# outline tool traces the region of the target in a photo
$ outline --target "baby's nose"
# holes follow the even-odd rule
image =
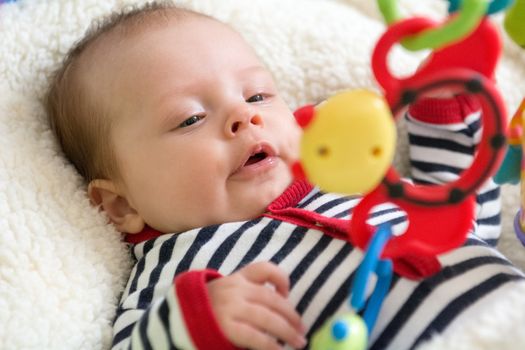
[[[228,119],[225,132],[228,136],[232,137],[236,135],[241,131],[251,126],[263,126],[263,119],[259,114],[252,111],[247,110],[236,113],[233,113]]]

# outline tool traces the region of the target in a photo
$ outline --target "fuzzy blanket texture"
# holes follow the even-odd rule
[[[131,264],[127,248],[117,233],[96,210],[90,207],[82,181],[63,156],[49,128],[41,102],[49,75],[73,43],[80,38],[93,19],[124,5],[142,1],[118,0],[21,0],[0,6],[0,349],[108,349],[111,341],[111,324],[120,293],[126,281]],[[318,102],[341,89],[363,87],[377,89],[370,70],[369,57],[374,44],[385,27],[373,0],[178,0],[181,5],[215,16],[239,30],[255,48],[274,74],[286,101],[294,108],[306,103]],[[521,327],[525,322],[525,285],[508,291],[508,299],[492,301],[491,308],[463,315],[442,334],[423,345],[419,349],[525,349],[525,333]],[[525,53],[505,37],[505,54],[496,74],[510,112],[514,111],[525,92]],[[512,232],[512,218],[519,204],[518,187],[505,187],[504,192],[504,242],[501,247],[519,264],[524,253]],[[406,0],[399,3],[405,14],[417,13],[439,19],[446,15],[445,0]],[[405,74],[414,70],[423,56],[398,49],[392,56],[392,67],[397,74]],[[397,164],[402,167],[406,162],[406,143],[401,136]]]

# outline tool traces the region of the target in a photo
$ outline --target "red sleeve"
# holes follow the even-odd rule
[[[443,124],[462,123],[466,117],[475,112],[479,111],[481,107],[477,99],[471,95],[462,94],[451,98],[423,98],[410,105],[409,110],[409,115],[413,118],[422,122],[437,124]]]
[[[234,350],[239,349],[230,343],[222,331],[214,315],[206,284],[212,280],[223,276],[216,271],[212,270],[201,270],[197,271],[188,271],[177,276],[174,281],[175,296],[178,300],[183,318],[189,334],[197,349],[208,350],[208,349],[221,350]]]

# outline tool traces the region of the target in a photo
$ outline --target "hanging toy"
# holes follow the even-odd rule
[[[293,165],[292,169],[296,178],[307,178],[326,191],[350,194],[361,194],[369,192],[379,184],[393,160],[395,147],[396,131],[394,119],[385,100],[375,93],[365,90],[355,90],[339,93],[317,106],[306,106],[298,110],[294,114],[298,123],[304,130],[301,145],[300,161]],[[366,350],[369,332],[373,327],[392,278],[392,262],[381,259],[380,254],[391,235],[390,224],[385,224],[373,238],[358,269],[350,294],[350,311],[334,317],[313,335],[311,349],[322,350]],[[378,280],[371,297],[365,308],[365,292],[371,273],[376,274]],[[363,319],[356,313],[364,309]]]
[[[396,131],[394,119],[385,100],[375,93],[365,90],[353,90],[340,93],[330,98],[316,107],[310,105],[298,109],[294,114],[298,123],[304,130],[301,145],[300,161],[291,166],[296,178],[307,178],[325,191],[349,194],[361,194],[369,192],[379,184],[393,160],[395,147]],[[322,350],[365,350],[368,342],[368,334],[373,327],[392,278],[392,262],[381,259],[380,254],[391,235],[390,225],[385,224],[373,238],[358,269],[351,291],[350,307],[351,311],[333,317],[313,336],[311,348]],[[371,273],[376,273],[378,281],[372,294],[371,300],[365,305],[365,291]],[[363,319],[356,313],[364,309]]]
[[[491,24],[487,18],[482,18],[477,28],[465,40],[434,50],[416,73],[409,77],[399,78],[392,75],[388,66],[388,55],[392,47],[404,39],[438,27],[437,23],[429,19],[417,17],[398,21],[391,25],[377,43],[372,56],[372,68],[377,81],[384,89],[386,98],[395,117],[399,116],[404,108],[429,92],[441,89],[466,92],[478,97],[482,110],[483,132],[479,146],[470,168],[464,170],[456,180],[442,185],[415,185],[403,180],[392,167],[388,170],[381,186],[364,198],[354,210],[350,233],[354,244],[363,249],[373,233],[365,223],[359,222],[364,218],[368,217],[370,209],[386,200],[394,203],[408,214],[410,223],[408,230],[403,235],[395,237],[386,246],[382,256],[391,258],[409,253],[430,256],[442,253],[453,248],[462,242],[468,230],[473,213],[473,194],[498,168],[502,158],[502,151],[505,145],[506,111],[503,100],[492,79],[501,51],[501,40],[495,26]],[[435,219],[444,215],[449,218],[436,226]],[[442,232],[433,232],[438,226]],[[355,220],[357,214],[361,220]],[[451,225],[445,228],[442,224]],[[449,236],[443,237],[446,232]]]
[[[372,58],[372,68],[377,81],[383,89],[386,103],[369,92],[357,91],[337,95],[317,107],[307,106],[294,113],[299,123],[305,130],[301,148],[301,163],[293,164],[294,175],[307,178],[324,190],[348,194],[366,193],[353,211],[348,233],[350,242],[365,253],[355,274],[349,296],[350,310],[331,319],[313,335],[311,346],[312,350],[365,350],[391,281],[392,271],[410,273],[403,264],[415,256],[429,262],[432,267],[440,268],[436,255],[451,250],[463,242],[472,224],[475,206],[474,192],[495,172],[500,163],[505,142],[506,110],[502,99],[494,84],[495,68],[501,53],[501,41],[497,28],[485,17],[489,6],[486,0],[463,0],[460,15],[455,14],[441,24],[426,18],[417,17],[405,20],[399,19],[393,0],[377,0],[390,26],[375,46]],[[391,165],[393,141],[380,135],[394,135],[392,123],[408,105],[429,93],[442,90],[466,92],[476,97],[481,104],[483,129],[482,137],[471,167],[462,172],[457,180],[441,185],[414,185],[402,179]],[[389,70],[387,57],[393,46],[399,43],[412,50],[432,49],[430,56],[414,75],[403,78],[394,77]],[[407,213],[409,224],[405,232],[394,236],[388,223],[375,228],[367,224],[372,208],[383,203],[393,203]],[[491,2],[492,11],[498,11],[510,4],[509,0],[495,0]],[[371,273],[377,277],[371,294],[366,301]],[[429,271],[416,271],[408,278],[417,278]],[[375,155],[386,156],[371,167]],[[382,101],[372,108],[365,105]],[[377,124],[384,124],[376,131]]]

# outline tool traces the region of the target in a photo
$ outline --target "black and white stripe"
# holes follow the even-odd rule
[[[177,235],[165,235],[149,242],[139,244],[135,250],[141,253],[148,250],[139,260],[131,278],[133,282],[124,295],[121,306],[123,310],[115,324],[115,348],[122,348],[118,341],[129,337],[131,325],[143,316],[146,309],[152,304],[158,309],[169,307],[161,300],[172,288],[171,282],[174,276],[189,269],[213,268],[226,275],[249,263],[259,261],[273,261],[289,274],[291,282],[290,300],[301,314],[310,334],[332,315],[347,308],[348,289],[354,272],[362,258],[362,252],[343,241],[332,238],[317,230],[308,229],[265,217],[244,223],[232,223],[190,231]],[[419,282],[397,278],[386,299],[371,338],[371,349],[408,349],[431,336],[433,332],[442,331],[458,314],[482,301],[482,297],[488,293],[496,293],[499,287],[522,277],[520,272],[510,266],[507,260],[480,240],[472,236],[464,247],[440,257],[444,268],[438,274]],[[340,199],[330,195],[328,201],[321,194],[308,205],[314,210],[331,205],[342,206]],[[161,326],[164,312],[153,315],[149,321]],[[141,318],[138,334],[146,334],[146,318]],[[167,333],[163,332],[160,339],[168,339]]]

